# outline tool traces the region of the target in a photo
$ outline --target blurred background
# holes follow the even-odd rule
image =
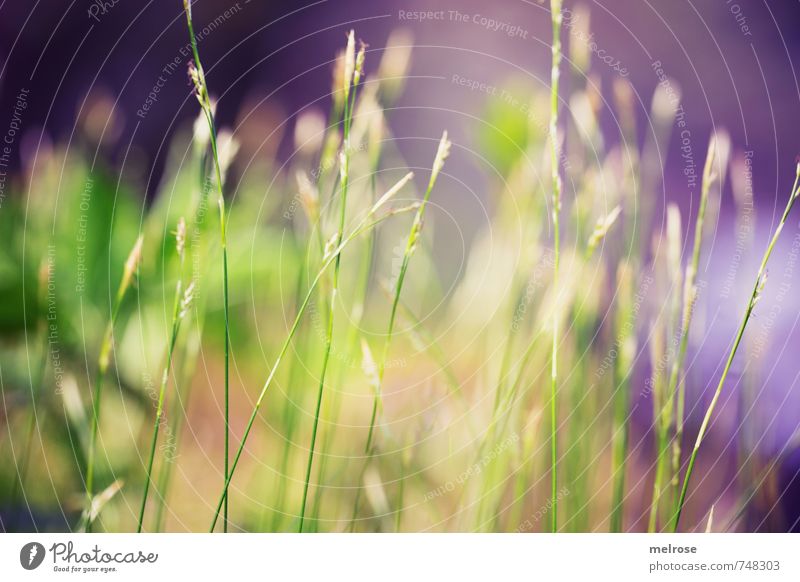
[[[152,243],[118,343],[123,352],[110,374],[120,395],[106,404],[104,484],[123,478],[137,487],[109,505],[105,528],[124,531],[134,525],[150,418],[148,386],[159,383],[172,289],[170,236],[182,206],[196,191],[191,140],[198,107],[187,77],[188,39],[181,1],[0,2],[0,147],[0,223],[5,234],[0,270],[1,421],[0,525],[5,531],[69,529],[80,510],[79,459],[73,454],[100,341],[125,259],[140,229]],[[332,170],[300,146],[326,126],[335,61],[352,27],[366,44],[366,78],[411,52],[401,80],[382,79],[387,136],[381,180],[389,187],[405,167],[415,170],[422,190],[442,130],[447,129],[455,147],[433,201],[429,249],[410,288],[408,302],[431,327],[463,387],[496,358],[491,339],[464,341],[467,330],[484,329],[464,313],[489,308],[466,290],[473,258],[507,206],[519,152],[546,135],[547,103],[550,79],[550,16],[548,3],[521,0],[268,2],[200,0],[194,3],[195,27],[219,126],[231,132],[239,145],[225,193],[232,209],[232,242],[234,434],[240,433],[293,313],[296,269],[303,270],[300,238],[286,236],[297,166],[314,176]],[[651,182],[644,177],[631,204],[653,210],[632,250],[618,243],[611,253],[642,255],[642,266],[658,254],[670,202],[683,213],[683,257],[689,257],[698,190],[688,185],[701,171],[710,134],[724,129],[731,138],[730,172],[723,177],[698,278],[701,291],[687,362],[687,444],[694,437],[724,362],[768,235],[778,222],[795,174],[800,106],[798,1],[567,1],[562,110],[596,149],[578,160],[588,168],[606,167],[608,156],[624,158],[624,132],[635,149],[656,143]],[[698,476],[691,527],[699,527],[713,504],[742,531],[800,531],[800,456],[796,345],[800,304],[794,269],[800,238],[795,215],[777,247],[769,287],[749,330],[747,353],[740,356]],[[173,454],[176,460],[164,528],[175,531],[205,531],[221,478],[220,342],[206,331],[220,327],[218,268],[208,270],[207,321],[190,327],[198,362],[181,384],[194,386],[191,400],[173,396],[171,416],[187,420]],[[269,407],[236,483],[241,529],[288,529],[295,517],[315,385],[291,397],[288,376],[278,394],[293,405]],[[398,373],[387,387],[388,430],[395,435],[442,436],[467,417],[414,401],[440,403],[438,385],[422,387],[431,377],[430,341],[414,336],[407,321],[395,356]],[[651,306],[642,328],[632,382],[628,530],[645,530],[652,475],[653,419],[642,385],[653,372],[649,326],[660,312]],[[341,460],[358,454],[370,405],[367,389],[343,381],[334,390],[356,399],[348,415],[328,417],[330,478],[320,481],[317,503],[352,495],[359,471]],[[441,483],[461,449],[437,441],[415,463],[402,459],[406,445],[386,446],[383,473],[394,487],[406,471],[435,473],[414,486],[422,500]],[[39,318],[48,312],[47,270],[57,263],[64,284],[58,284],[60,372],[52,358],[41,372]],[[470,530],[460,497],[431,512],[410,506],[406,530]],[[681,107],[664,140],[652,98],[660,86],[665,96],[678,95]],[[587,514],[564,528],[580,531],[605,530],[604,511],[576,502],[573,511]],[[383,338],[385,305],[376,300],[358,326],[371,341]],[[48,410],[30,424],[31,395],[54,387],[73,396],[41,405]],[[586,279],[602,299],[593,318],[604,322],[614,275]],[[318,517],[319,529],[343,529],[351,508],[346,504]],[[528,178],[534,196],[545,205],[548,176],[537,159]],[[578,248],[591,233],[596,215],[563,233],[566,246]],[[382,251],[390,275],[406,225],[388,234]],[[30,473],[20,487],[19,470],[29,426],[36,426]],[[546,483],[536,481],[514,519],[541,506]],[[489,529],[514,530],[519,526],[499,510],[481,508],[493,517]],[[616,205],[613,182],[597,186],[598,206]],[[620,83],[630,88],[630,124],[619,111]],[[516,266],[523,248],[488,247]],[[284,430],[292,409],[304,427],[293,437]],[[583,187],[568,181],[566,196],[571,207]],[[603,496],[607,479],[581,476]],[[547,252],[549,224],[543,211],[540,238]],[[315,377],[316,359],[292,373]],[[568,381],[590,389],[591,371]],[[575,462],[603,464],[607,450]],[[484,423],[477,395],[470,423]],[[587,119],[578,92],[590,101],[591,121]],[[383,529],[364,517],[363,529]],[[521,230],[521,212],[508,223]]]

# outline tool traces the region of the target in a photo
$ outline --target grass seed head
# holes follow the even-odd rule
[[[364,72],[365,50],[367,46],[363,41],[360,41],[360,45],[355,61],[355,67],[353,77],[353,85],[355,86],[359,85]]]
[[[342,79],[345,99],[346,101],[349,97],[356,65],[355,48],[355,40],[354,31],[351,29],[348,35],[344,58],[344,74]]]
[[[195,65],[194,61],[189,61],[188,66],[188,74],[194,90],[194,93],[199,103],[204,110],[209,107],[209,103],[207,94],[203,80],[202,75]]]
[[[179,314],[178,316],[179,320],[184,318],[188,312],[191,307],[195,294],[195,283],[193,280],[185,290],[181,301]]]
[[[712,135],[710,139],[703,173],[703,182],[709,184],[713,183],[717,178],[718,174],[715,162],[717,147],[717,139],[716,135]]]
[[[334,63],[332,78],[332,85],[331,94],[333,101],[335,111],[340,112],[342,109],[344,101],[344,93],[342,92],[345,82],[345,50],[338,50]]]
[[[193,124],[193,137],[196,150],[198,155],[202,155],[207,150],[210,140],[210,132],[206,114],[201,108]],[[214,115],[216,107],[216,102],[211,101],[210,105],[212,116]]]
[[[677,82],[670,78],[666,84],[660,84],[656,87],[651,104],[651,117],[655,123],[661,126],[668,126],[673,123],[681,97],[681,91]]]
[[[590,16],[588,8],[583,5],[578,5],[573,12],[569,21],[566,25],[574,30],[574,39],[591,39],[590,26]],[[570,59],[577,70],[584,74],[589,71],[591,62],[590,55],[590,42],[581,41],[570,43]]]
[[[441,137],[432,169],[431,178],[431,184],[435,183],[438,176],[444,165],[445,160],[449,157],[452,144],[448,138],[448,134],[445,129]]]
[[[367,378],[371,388],[377,397],[379,395],[380,380],[379,378],[378,367],[367,342],[364,338],[361,338],[362,360],[362,370]]]
[[[186,237],[186,223],[184,218],[180,217],[175,234],[176,238],[176,248],[178,256],[182,259],[184,258],[185,247]]]
[[[140,234],[126,261],[123,276],[119,290],[119,295],[125,294],[136,272],[141,260],[143,241],[143,235]]]
[[[593,232],[588,242],[588,250],[591,254],[604,239],[619,216],[621,212],[621,206],[617,205],[608,215],[599,219]]]
[[[323,144],[323,140],[325,135],[326,121],[323,115],[316,109],[302,112],[297,120],[294,130],[294,142],[296,151],[302,155],[311,156],[317,153]]]
[[[800,159],[798,159],[796,167],[796,181],[800,181]],[[796,190],[792,193],[792,198],[797,198],[800,194],[800,186],[798,186]],[[800,158],[800,156],[797,157]]]
[[[403,188],[414,176],[413,172],[409,172],[385,193],[381,197],[372,207],[370,210],[370,215],[374,214]]]
[[[756,290],[753,296],[751,304],[751,309],[755,307],[762,295],[765,288],[768,277],[768,272],[764,270],[764,272],[759,278],[756,286]]]
[[[413,38],[410,32],[404,29],[399,29],[392,32],[388,40],[379,65],[377,74],[380,84],[380,90],[384,103],[393,102],[401,93],[410,64]]]

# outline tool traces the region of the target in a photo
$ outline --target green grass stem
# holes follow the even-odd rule
[[[699,430],[687,467],[672,524],[672,532],[677,532],[699,449],[710,423],[711,418],[721,395],[724,385],[748,323],[755,307],[763,292],[767,276],[767,264],[794,205],[800,194],[800,189],[797,184],[800,180],[800,162],[796,169],[796,177],[786,207],[762,258],[753,288],[741,322],[735,337],[720,379],[712,399],[707,409]]]

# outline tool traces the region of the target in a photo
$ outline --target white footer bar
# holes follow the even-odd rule
[[[613,580],[617,581],[666,580],[800,580],[800,537],[790,534],[685,534],[669,535],[625,534],[335,534],[304,535],[290,534],[5,534],[0,536],[0,580],[73,580],[86,579],[122,581],[165,580],[174,576],[193,575],[204,581],[262,580],[389,581],[418,582],[422,580]]]

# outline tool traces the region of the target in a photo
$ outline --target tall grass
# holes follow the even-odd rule
[[[561,58],[561,42],[560,37],[562,18],[562,0],[550,0],[552,27],[552,51],[550,117],[551,167],[552,189],[552,217],[554,248],[553,291],[556,299],[552,319],[552,341],[550,407],[551,473],[551,499],[550,528],[553,533],[558,530],[558,479],[557,474],[558,456],[557,433],[558,351],[560,339],[559,334],[560,302],[558,281],[560,261],[560,225],[561,185],[558,129],[559,85]]]
[[[322,278],[340,254],[349,244],[360,236],[370,231],[393,215],[416,209],[417,204],[397,209],[390,209],[380,216],[376,215],[402,187],[409,180],[405,178],[390,189],[373,205],[362,219],[342,241],[339,245],[327,249],[320,267],[315,276],[311,281],[283,344],[255,403],[253,410],[246,426],[239,446],[231,464],[231,469],[228,475],[216,507],[210,530],[213,531],[216,526],[223,503],[227,496],[229,487],[236,468],[266,394],[272,384],[278,369],[291,343],[306,312],[310,301]]]
[[[175,372],[176,386],[171,404],[175,409],[180,404],[185,414],[179,414],[177,409],[171,416],[168,433],[173,440],[171,453],[160,466],[156,486],[158,493],[155,500],[154,532],[161,531],[164,526],[166,501],[169,493],[177,455],[186,423],[186,413],[194,384],[193,379],[200,352],[205,322],[207,295],[200,293],[199,281],[194,274],[190,284],[193,288],[191,304],[194,315],[194,326],[191,332],[186,335],[180,358],[181,365],[179,370]],[[187,235],[191,232],[192,236],[183,243],[185,247],[191,239],[191,249],[193,256],[202,257],[205,250],[206,219],[205,214],[211,182],[207,177],[208,140],[207,123],[202,110],[195,121],[193,141],[198,170],[198,194],[196,199],[191,202],[193,218],[187,227]]]
[[[724,368],[717,387],[706,411],[691,453],[676,508],[672,528],[674,532],[678,530],[698,452],[709,426],[713,414],[725,384],[728,375],[747,326],[755,307],[762,295],[767,281],[767,264],[795,203],[800,195],[800,162],[796,168],[796,176],[785,209],[764,253],[757,273],[755,282],[736,335],[733,342]]]
[[[696,220],[692,255],[684,279],[683,301],[681,311],[679,344],[677,353],[673,359],[666,391],[666,400],[654,416],[654,423],[657,432],[656,467],[648,530],[652,532],[656,530],[660,503],[662,494],[662,481],[670,459],[668,453],[670,438],[669,430],[673,427],[676,400],[678,404],[678,423],[682,425],[683,407],[685,395],[685,382],[679,382],[679,376],[683,366],[688,346],[689,331],[697,295],[696,279],[700,260],[705,216],[712,184],[717,179],[716,170],[716,138],[712,137],[709,144],[702,180],[700,200]]]
[[[365,49],[363,44],[356,56],[355,41],[355,34],[352,29],[348,35],[347,45],[345,49],[343,86],[344,106],[342,150],[340,154],[340,211],[338,227],[332,242],[334,247],[338,247],[342,241],[345,225],[348,192],[350,176],[350,167],[352,150],[350,136],[357,91],[364,65]],[[331,292],[329,303],[325,342],[310,444],[298,527],[299,531],[303,531],[310,482],[326,376],[332,348],[336,302],[338,298],[341,254],[337,254],[334,261]]]
[[[227,483],[229,471],[230,408],[229,378],[230,340],[227,241],[226,230],[226,214],[223,190],[224,178],[218,149],[216,125],[214,119],[214,113],[209,94],[193,28],[191,0],[184,0],[184,8],[194,61],[190,73],[196,96],[208,124],[211,151],[217,186],[220,229],[220,240],[222,255],[224,332],[224,479]],[[228,500],[227,495],[224,500],[223,523],[223,531],[228,532]]]
[[[403,254],[393,293],[391,306],[384,345],[378,368],[377,382],[365,447],[365,454],[369,454],[372,449],[372,445],[379,400],[392,338],[394,333],[394,329],[398,307],[404,283],[411,257],[416,249],[423,225],[425,210],[438,177],[450,152],[451,144],[445,130],[439,142],[427,188],[413,221]]]
[[[87,454],[87,464],[85,478],[87,505],[81,521],[81,528],[87,532],[91,529],[93,520],[94,484],[96,456],[96,445],[99,429],[104,380],[107,373],[114,345],[114,330],[117,318],[124,298],[134,279],[141,257],[143,241],[143,235],[140,235],[131,251],[125,264],[122,278],[115,297],[110,317],[104,334],[98,361],[92,401],[92,411],[90,437]]]
[[[350,30],[335,65],[329,116],[309,105],[279,125],[295,128],[295,153],[283,161],[284,135],[267,157],[248,137],[271,128],[253,114],[239,134],[254,163],[239,167],[236,203],[226,207],[227,131],[218,127],[193,29],[191,2],[183,6],[192,49],[190,76],[200,106],[193,141],[179,129],[174,149],[193,148],[188,170],[178,155],[166,165],[164,190],[149,204],[143,232],[163,261],[142,260],[141,236],[122,268],[125,250],[111,254],[123,274],[108,315],[91,288],[76,300],[59,295],[59,338],[49,338],[52,281],[41,282],[42,370],[21,382],[13,351],[1,355],[8,425],[25,440],[11,489],[12,505],[31,503],[41,470],[32,441],[37,429],[49,461],[77,458],[75,473],[50,470],[56,492],[77,485],[83,512],[78,525],[88,531],[102,509],[104,530],[162,531],[179,518],[187,528],[208,527],[207,516],[187,508],[212,495],[211,529],[318,531],[573,531],[642,529],[676,531],[688,523],[729,530],[752,510],[748,497],[772,495],[773,487],[760,487],[783,457],[740,462],[754,482],[740,486],[736,502],[685,510],[697,459],[743,337],[766,284],[767,265],[800,192],[800,164],[784,214],[769,243],[721,378],[689,456],[682,442],[694,396],[691,337],[703,328],[700,262],[705,259],[728,166],[726,137],[714,133],[685,227],[677,202],[666,202],[665,231],[653,224],[664,153],[670,151],[679,94],[658,84],[641,147],[634,88],[622,78],[614,82],[615,111],[608,111],[588,47],[570,41],[573,82],[562,84],[562,0],[551,0],[551,82],[545,91],[519,84],[527,103],[489,98],[473,152],[494,171],[476,197],[487,218],[475,227],[472,209],[452,200],[460,176],[441,177],[451,146],[447,131],[441,135],[427,179],[409,207],[393,208],[395,196],[413,183],[403,158],[410,141],[394,138],[388,118],[396,108],[413,117],[416,108],[393,105],[407,68],[411,40],[401,34],[398,57],[386,50],[374,77],[364,77],[365,49]],[[183,432],[199,435],[221,380],[202,393],[196,365],[211,378],[224,367],[224,434],[212,429],[208,437],[224,446],[223,484],[200,464],[205,437],[179,443]],[[98,323],[103,334],[89,410],[72,376],[93,358],[73,335],[85,322]],[[98,441],[115,406],[122,406],[131,430],[107,435],[115,472],[125,478],[101,485]],[[455,206],[453,231],[444,222],[435,249],[421,243],[433,200]],[[48,192],[48,176],[84,179],[85,170],[77,162],[30,174],[30,192]],[[252,401],[230,386],[230,355],[235,346],[241,377],[263,376]],[[229,290],[243,289],[252,284],[252,318],[229,306]],[[149,378],[149,350],[157,350],[159,391],[149,398],[135,378]],[[57,234],[42,226],[43,240],[76,241],[71,215]],[[247,406],[243,434],[231,444],[231,410]],[[46,398],[59,366],[67,379],[59,402]],[[112,230],[120,241],[134,240],[140,227],[121,221]],[[249,264],[235,253],[252,227],[254,258]],[[138,312],[128,317],[124,306],[135,276],[138,283]],[[652,408],[654,440],[639,422],[643,403]],[[115,204],[139,205],[133,189],[114,198]],[[608,112],[621,123],[610,136],[601,128]],[[210,295],[199,290],[206,270],[215,275]],[[451,232],[464,226],[463,258]],[[234,481],[252,493],[230,501]],[[1,248],[0,265],[13,264],[13,249]],[[216,262],[204,258],[221,245],[221,280]],[[263,422],[270,430],[247,458]],[[166,330],[149,324],[167,310]],[[585,10],[576,33],[590,34]],[[98,184],[91,211],[106,197]],[[204,345],[207,339],[224,339],[217,351]],[[115,384],[107,377],[112,359],[118,371]],[[191,280],[185,260],[187,244],[193,260]],[[29,216],[55,216],[46,206]],[[178,222],[175,242],[165,233]],[[9,447],[0,440],[0,465]],[[0,227],[10,223],[4,207]]]
[[[192,302],[194,290],[194,284],[190,283],[184,291],[182,277],[185,253],[186,235],[186,223],[182,217],[178,224],[176,234],[176,251],[179,258],[178,280],[176,286],[173,303],[170,338],[168,344],[165,366],[162,375],[152,436],[144,488],[137,529],[137,533],[141,533],[143,525],[149,489],[152,481],[152,473],[158,439],[164,408],[166,392],[172,368],[172,362],[181,322],[187,314]]]
[[[633,363],[637,346],[636,335],[636,314],[633,300],[636,275],[631,261],[621,260],[617,266],[616,281],[620,296],[616,306],[614,329],[619,339],[618,354],[614,362],[613,369],[612,419],[611,460],[612,499],[610,510],[610,532],[621,532],[624,524],[624,507],[629,434],[630,389]]]
[[[381,396],[382,386],[391,343],[394,333],[396,318],[406,275],[411,257],[416,250],[423,226],[425,210],[439,175],[450,153],[451,143],[445,130],[438,145],[426,191],[415,215],[404,250],[392,295],[390,313],[382,353],[377,366],[375,366],[367,344],[363,343],[363,349],[370,368],[376,367],[372,384],[374,394],[367,436],[364,449],[365,459],[357,486],[357,492],[353,509],[353,516],[351,520],[351,531],[354,526],[359,505],[361,490],[361,482],[368,467],[375,453],[374,444],[374,434]],[[405,179],[410,179],[413,174],[408,174]]]

